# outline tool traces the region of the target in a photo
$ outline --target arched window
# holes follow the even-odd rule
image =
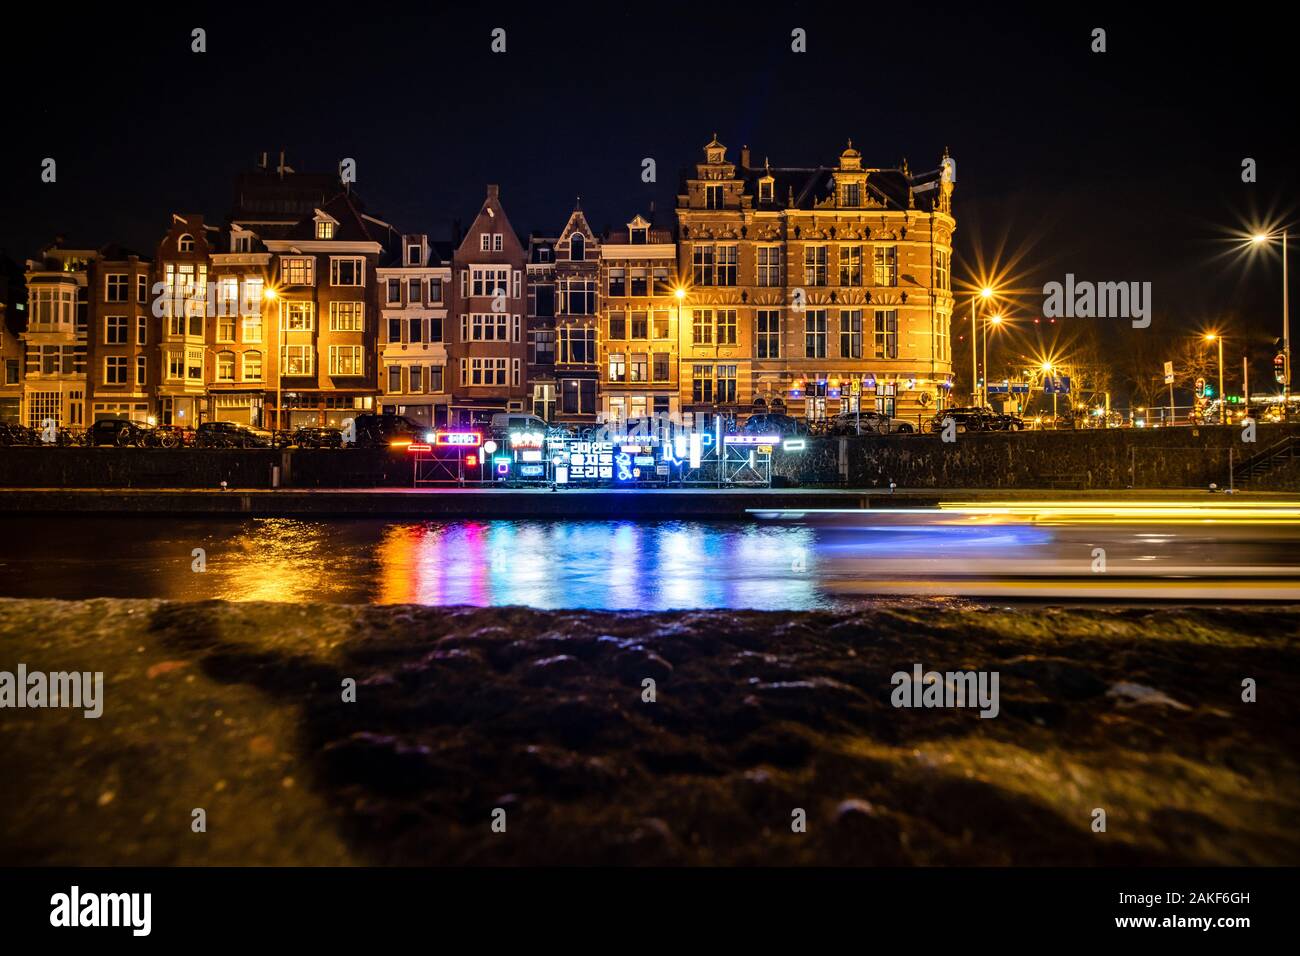
[[[181,252],[193,252],[195,245],[193,236],[189,234],[182,234],[178,240],[178,250]]]
[[[224,350],[217,353],[216,360],[217,382],[232,382],[236,379],[234,378],[235,364],[235,356],[233,351]]]
[[[242,379],[246,381],[260,381],[262,377],[263,358],[260,350],[244,351],[242,358]]]
[[[585,236],[575,233],[570,237],[570,261],[584,261],[585,255]]]

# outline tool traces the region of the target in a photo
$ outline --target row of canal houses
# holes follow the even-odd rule
[[[0,320],[0,416],[34,425],[50,418],[73,428],[110,416],[186,425],[217,418],[274,427],[335,423],[364,410],[397,412],[429,425],[469,425],[500,411],[528,411],[553,422],[596,423],[664,413],[710,425],[712,418],[770,411],[815,419],[861,407],[910,418],[931,413],[947,401],[951,385],[953,183],[946,157],[929,173],[867,167],[850,143],[833,166],[792,168],[752,162],[748,147],[733,162],[715,136],[683,178],[671,222],[647,208],[599,235],[578,207],[557,233],[521,237],[512,226],[497,185],[489,185],[473,223],[449,242],[403,231],[373,214],[335,177],[266,163],[237,177],[233,210],[220,225],[193,213],[175,214],[152,256],[58,240],[26,264],[26,321]]]

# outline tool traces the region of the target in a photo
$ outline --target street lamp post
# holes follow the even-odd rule
[[[281,391],[282,351],[282,334],[281,307],[276,303],[277,326],[275,339],[276,347],[275,361],[276,373],[276,406],[275,431],[282,431],[282,409]],[[268,286],[264,291],[263,295],[264,301],[274,303],[278,296],[277,292]]]
[[[971,317],[972,380],[972,405],[982,406],[980,399],[980,381],[978,371],[978,359],[976,317],[976,304],[977,298],[987,301],[994,295],[994,290],[988,286],[984,286],[977,294],[972,296],[970,309]]]
[[[1283,348],[1283,399],[1284,419],[1289,406],[1290,382],[1289,300],[1288,285],[1288,230],[1284,229],[1281,233],[1282,251],[1282,260]],[[1254,244],[1261,244],[1268,241],[1274,235],[1267,233],[1257,233],[1250,238]]]
[[[677,382],[679,413],[679,420],[681,416],[680,410],[682,391],[682,344],[684,340],[684,332],[682,328],[682,304],[686,295],[685,287],[679,286],[674,290],[677,306],[677,369],[678,373]]]
[[[984,372],[981,400],[979,404],[981,408],[988,405],[988,379],[990,372],[990,365],[988,351],[988,326],[990,322],[996,326],[1000,326],[1002,322],[1002,317],[999,313],[986,320],[983,324],[983,338]]]

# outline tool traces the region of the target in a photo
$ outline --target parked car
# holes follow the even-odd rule
[[[942,431],[946,420],[950,418],[955,422],[957,432],[986,431],[1000,427],[996,422],[997,415],[988,407],[956,407],[945,409],[935,414],[928,424],[929,432],[938,433]]]
[[[874,410],[857,413],[843,413],[835,416],[829,420],[828,434],[835,436],[841,435],[911,433],[916,430],[912,422],[888,416]]]
[[[202,448],[269,448],[274,446],[274,437],[272,432],[241,423],[226,421],[208,421],[200,424],[195,433],[195,444]]]
[[[773,413],[761,413],[750,416],[740,430],[740,434],[755,435],[778,435],[784,437],[801,436],[810,434],[810,429],[806,423],[788,415]]]
[[[9,446],[32,445],[39,443],[38,435],[35,430],[16,423],[0,423],[0,446]]]
[[[1025,421],[1021,417],[1008,413],[993,413],[993,430],[999,430],[1020,431],[1025,429],[1026,425]]]
[[[108,445],[119,447],[147,447],[155,441],[154,427],[148,424],[123,418],[104,418],[93,423],[86,431],[85,444],[92,447]]]
[[[520,412],[492,414],[490,422],[490,431],[493,436],[499,438],[504,437],[511,432],[536,432],[544,434],[548,432],[551,426],[543,419],[537,416]]]
[[[340,429],[328,426],[301,426],[291,432],[284,432],[279,434],[279,444],[286,447],[291,445],[303,448],[343,448],[343,434]]]
[[[362,413],[354,418],[355,443],[357,447],[380,447],[407,444],[424,441],[433,430],[406,417],[393,414]]]

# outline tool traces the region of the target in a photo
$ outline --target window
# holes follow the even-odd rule
[[[386,302],[390,305],[397,305],[401,303],[401,279],[389,278],[386,283]]]
[[[643,297],[647,295],[649,278],[644,269],[633,270],[630,282],[630,295],[636,297]]]
[[[316,224],[316,232],[315,237],[319,240],[329,240],[334,238],[336,223],[328,220],[318,220]]]
[[[186,365],[186,377],[189,382],[200,383],[204,380],[204,353],[203,349],[187,349],[185,353]]]
[[[263,360],[261,351],[252,350],[244,352],[242,356],[242,379],[246,381],[260,381],[262,377]]]
[[[408,245],[408,252],[407,261],[408,265],[416,266],[422,264],[421,246],[417,244]]]
[[[364,302],[340,302],[336,301],[329,304],[330,312],[330,330],[338,332],[362,332],[364,328]]]
[[[128,318],[124,316],[110,316],[105,318],[105,344],[112,345],[124,345],[128,343]]]
[[[108,385],[125,385],[127,381],[127,358],[123,356],[111,356],[105,358],[104,382]]]
[[[897,310],[875,310],[875,357],[879,359],[894,359],[898,358],[897,345]]]
[[[558,359],[561,363],[578,364],[594,364],[596,360],[596,343],[595,330],[590,328],[579,328],[563,327],[558,330]]]
[[[149,287],[148,276],[142,273],[136,275],[137,285],[137,301],[140,303],[147,303],[149,299]]]
[[[862,187],[860,183],[848,183],[843,186],[842,205],[849,208],[857,208],[861,206],[861,201]]]
[[[716,369],[715,401],[719,403],[735,403],[737,399],[737,365],[718,365]]]
[[[503,386],[507,384],[507,358],[474,358],[469,360],[462,359],[461,366],[462,385],[477,386]]]
[[[881,414],[893,417],[896,413],[896,406],[897,384],[893,382],[882,383],[877,391],[876,400],[876,411]]]
[[[561,284],[560,293],[560,313],[567,315],[595,315],[596,301],[596,283],[591,280],[567,279]]]
[[[125,274],[107,274],[106,279],[105,301],[111,303],[124,303],[128,301],[129,291],[129,276]]]
[[[652,272],[652,294],[657,297],[674,295],[675,291],[674,284],[671,279],[667,268],[661,267],[655,267]]]
[[[631,356],[630,369],[630,381],[634,383],[643,383],[648,381],[648,355],[645,353],[633,353]]]
[[[693,315],[692,332],[692,345],[712,345],[713,323],[711,310],[695,310]]]
[[[285,285],[315,285],[314,272],[315,260],[311,257],[290,257],[281,259],[281,282]]]
[[[233,315],[220,315],[217,320],[216,342],[234,342],[236,334],[236,317]]]
[[[827,286],[827,247],[823,245],[807,245],[805,249],[805,285],[812,286]]]
[[[759,180],[759,202],[772,201],[774,197],[774,179],[770,177],[765,177]]]
[[[733,309],[723,309],[717,311],[716,345],[735,345],[737,341],[737,312]]]
[[[390,318],[387,322],[387,327],[388,331],[387,340],[390,343],[400,343],[402,339],[403,323],[401,319],[395,318]]]
[[[936,273],[935,284],[938,289],[946,291],[950,291],[950,254],[945,252],[938,252],[936,255]]]
[[[408,374],[409,382],[409,391],[413,393],[423,393],[423,368],[420,366],[411,366]]]
[[[241,305],[242,313],[248,315],[260,315],[264,298],[264,280],[260,277],[249,276],[244,278],[243,289],[243,301]]]
[[[561,382],[560,395],[560,405],[562,413],[571,414],[594,414],[596,409],[596,382],[589,380],[582,380],[566,379]]]
[[[841,246],[839,250],[840,260],[840,286],[861,286],[863,282],[863,247],[859,244],[849,246]]]
[[[717,251],[717,263],[716,267],[717,279],[716,286],[735,286],[737,282],[738,245],[719,245]]]
[[[706,365],[694,365],[692,371],[692,401],[696,403],[713,403],[713,381],[712,366]]]
[[[508,336],[508,316],[503,313],[473,313],[467,316],[462,316],[462,341],[506,341]]]
[[[170,380],[179,380],[184,378],[185,369],[184,356],[184,352],[179,350],[169,350],[167,354],[167,378]]]
[[[569,257],[571,261],[584,261],[585,255],[585,236],[576,233],[570,236],[570,255]]]
[[[397,365],[388,366],[388,382],[387,391],[394,394],[402,392],[402,371],[401,366]]]
[[[238,299],[239,295],[239,279],[231,275],[217,279],[218,315],[233,315],[237,313],[239,305]]]
[[[708,209],[720,209],[724,208],[725,200],[725,191],[722,185],[709,184],[705,186],[705,207]]]
[[[666,339],[670,337],[670,313],[666,310],[655,310],[653,314],[653,328],[654,338],[659,339]]]
[[[630,227],[629,234],[630,244],[636,245],[647,244],[648,238],[648,229],[644,227]]]
[[[626,290],[625,271],[622,269],[610,269],[608,274],[607,285],[609,296],[620,297],[627,295]]]
[[[485,233],[480,235],[480,251],[491,251],[491,234]]]
[[[443,319],[437,317],[428,319],[428,341],[432,343],[443,341]]]
[[[18,359],[7,359],[5,365],[5,372],[4,383],[7,385],[17,385],[19,381],[19,376],[20,368]]]
[[[555,359],[555,346],[556,336],[554,330],[537,330],[530,334],[530,347],[529,362],[535,364],[553,364]]]
[[[239,233],[234,235],[234,251],[238,253],[242,252],[244,253],[253,251],[253,245],[254,235],[247,233]]]
[[[780,358],[781,352],[781,335],[780,312],[774,309],[762,309],[757,311],[757,357],[761,359],[771,359]]]
[[[646,339],[648,336],[648,313],[645,311],[633,311],[631,314],[631,327],[630,338],[635,339]]]
[[[608,323],[608,338],[612,340],[621,340],[626,339],[626,312],[610,312]]]
[[[189,234],[183,234],[179,237],[177,247],[180,252],[193,252],[195,247],[194,237]]]
[[[549,318],[555,316],[555,287],[550,285],[533,285],[532,290],[535,304],[533,314],[540,318]]]
[[[444,387],[444,368],[441,366],[431,366],[429,369],[429,381],[428,386],[430,392],[442,392]]]
[[[423,320],[418,318],[413,318],[408,321],[408,342],[413,343],[419,343],[423,341]]]
[[[314,374],[314,351],[311,345],[292,345],[282,348],[282,366],[285,376],[308,376]]]
[[[216,378],[218,382],[233,382],[235,379],[235,354],[231,351],[219,351],[216,357]]]
[[[840,310],[840,355],[845,358],[862,358],[862,309]]]
[[[777,246],[760,246],[756,248],[757,268],[757,281],[759,286],[768,287],[776,287],[782,285],[781,268],[781,248]]]
[[[693,281],[695,285],[700,286],[713,285],[715,248],[711,245],[696,244],[693,250]]]
[[[509,280],[509,267],[472,267],[470,271],[471,275],[472,296],[506,296]]]
[[[331,258],[331,286],[364,286],[364,258]]]
[[[314,327],[314,304],[310,302],[284,302],[284,330],[289,332],[298,331],[312,331]]]
[[[615,383],[627,382],[627,357],[625,353],[610,353],[608,363],[608,377],[610,382]]]
[[[652,363],[652,371],[653,381],[658,382],[665,382],[670,379],[671,353],[653,352]]]
[[[147,384],[147,357],[144,355],[137,355],[136,360],[136,386],[144,386]]]
[[[897,286],[897,248],[893,246],[876,246],[874,252],[874,278],[876,286]]]
[[[245,344],[254,343],[260,343],[262,340],[262,317],[260,315],[245,315],[242,319],[242,340]]]
[[[950,316],[938,312],[935,320],[936,324],[935,339],[935,359],[941,361],[947,361],[951,359],[950,346]]]
[[[422,289],[423,283],[421,279],[417,278],[412,278],[408,280],[408,304],[419,305],[422,301]]]
[[[703,286],[736,286],[737,279],[738,245],[696,245],[693,255],[693,271],[695,284]]]
[[[495,233],[492,237],[492,251],[499,252],[503,250],[503,234]]]
[[[432,276],[429,280],[428,300],[431,305],[442,302],[442,280]]]
[[[809,310],[805,313],[805,358],[826,358],[827,341],[827,311],[823,309]]]

